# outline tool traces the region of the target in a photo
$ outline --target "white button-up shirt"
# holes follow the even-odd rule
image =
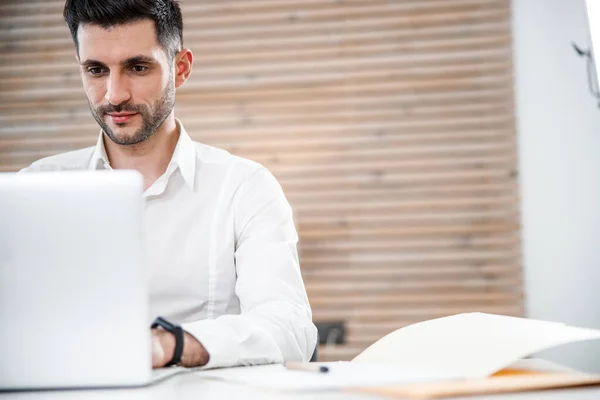
[[[233,155],[223,150],[192,141],[178,120],[180,135],[166,172],[144,192],[147,251],[151,315],[164,317],[178,323],[204,345],[211,357],[206,368],[300,360],[307,361],[315,349],[317,334],[299,267],[296,245],[298,238],[293,221],[292,211],[279,184],[269,171],[259,164]],[[43,159],[35,162],[24,171],[103,169],[111,169],[101,133],[96,146]]]

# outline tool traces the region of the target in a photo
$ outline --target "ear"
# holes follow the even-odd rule
[[[190,75],[192,70],[193,60],[193,55],[191,49],[183,48],[175,57],[175,88],[179,88],[188,79]]]

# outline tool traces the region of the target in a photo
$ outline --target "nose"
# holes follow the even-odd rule
[[[130,99],[130,92],[129,87],[127,82],[127,78],[119,74],[113,74],[111,73],[108,79],[106,91],[105,98],[110,104],[114,105],[118,105]]]

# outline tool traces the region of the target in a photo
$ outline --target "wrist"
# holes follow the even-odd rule
[[[184,338],[185,333],[181,327],[181,326],[172,323],[161,317],[157,317],[151,326],[152,329],[161,328],[158,338],[162,349],[163,361],[164,361],[163,366],[177,365],[181,364],[181,358],[183,354]],[[170,355],[170,358],[165,358]]]
[[[175,335],[171,332],[166,331],[161,329],[157,329],[158,339],[163,351],[162,365],[165,366],[171,361],[174,355],[175,349],[176,340]]]
[[[153,350],[153,367],[162,367],[175,364],[186,367],[197,367],[206,365],[210,358],[209,354],[202,344],[193,336],[182,329],[181,326],[174,324],[158,316],[151,326],[154,338],[156,339],[159,348],[157,351]]]
[[[207,364],[210,358],[209,354],[202,344],[194,337],[190,334],[184,331],[184,350],[181,359],[180,365],[187,367],[198,367],[203,366]]]

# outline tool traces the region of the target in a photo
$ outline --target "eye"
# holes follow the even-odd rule
[[[136,65],[132,67],[132,70],[137,73],[143,73],[147,71],[148,69],[148,67],[141,65]]]
[[[88,74],[92,76],[95,76],[103,74],[105,71],[106,70],[102,67],[89,67],[87,70]]]

